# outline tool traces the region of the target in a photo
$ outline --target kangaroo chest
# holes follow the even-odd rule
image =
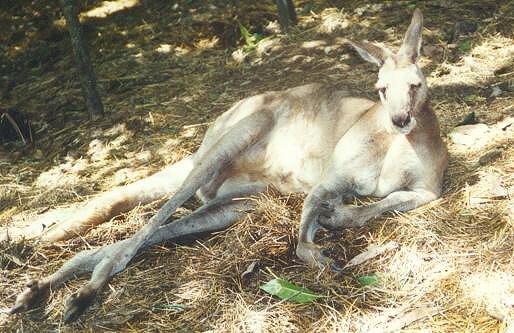
[[[355,193],[362,196],[373,196],[382,197],[407,185],[409,181],[412,167],[416,163],[416,159],[413,155],[408,143],[404,136],[394,136],[384,132],[378,132],[371,135],[360,137],[356,136],[342,144],[337,150],[338,155],[336,167],[341,178],[350,183]]]

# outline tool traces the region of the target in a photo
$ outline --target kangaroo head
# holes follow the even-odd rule
[[[416,9],[409,27],[405,35],[402,45],[396,53],[385,47],[363,42],[348,41],[366,61],[377,64],[380,68],[376,87],[384,108],[388,112],[391,122],[391,128],[403,134],[409,133],[416,126],[416,117],[427,97],[427,90],[426,81],[417,63],[420,53],[422,39],[421,34],[422,30],[423,18],[421,11]]]

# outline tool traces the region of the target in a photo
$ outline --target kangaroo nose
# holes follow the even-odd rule
[[[411,120],[411,116],[409,112],[406,116],[394,116],[392,119],[393,124],[398,127],[401,128],[403,128],[409,124]]]

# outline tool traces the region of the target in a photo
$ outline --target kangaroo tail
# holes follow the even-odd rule
[[[193,156],[189,156],[175,163],[152,175],[132,183],[109,190],[79,205],[66,208],[53,210],[39,216],[28,226],[8,229],[0,235],[0,239],[19,241],[23,239],[39,239],[45,242],[52,242],[69,239],[82,234],[91,228],[104,222],[121,213],[128,211],[140,204],[146,204],[172,194],[180,187],[187,176],[193,168]]]

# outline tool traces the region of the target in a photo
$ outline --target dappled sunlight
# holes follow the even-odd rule
[[[310,41],[307,41],[302,43],[301,46],[302,48],[309,49],[317,48],[318,49],[323,49],[327,44],[328,43],[324,40],[314,40]]]
[[[332,33],[344,29],[348,28],[351,24],[344,13],[344,10],[340,10],[335,8],[330,8],[323,11],[320,16],[321,22],[318,27],[318,31],[322,33]]]
[[[487,148],[500,144],[514,138],[514,117],[507,117],[494,124],[488,125],[479,123],[475,124],[458,126],[447,135],[452,142],[450,146],[451,152],[457,154],[465,154],[474,153],[487,150]]]
[[[189,54],[191,51],[191,49],[186,47],[185,47],[178,46],[174,48],[174,54],[179,57],[185,56]]]
[[[468,55],[464,56],[460,61],[454,64],[447,62],[442,64],[440,69],[432,73],[427,79],[431,86],[435,87],[440,86],[445,86],[453,84],[462,84],[474,86],[479,86],[485,81],[493,77],[496,70],[497,70],[508,64],[514,57],[514,45],[511,39],[498,35],[482,41],[477,45],[472,48]]]
[[[172,49],[172,45],[168,44],[160,44],[156,49],[157,52],[162,53],[170,53]]]
[[[69,154],[62,163],[53,166],[47,170],[39,173],[32,184],[39,193],[32,198],[34,203],[46,204],[71,198],[78,200],[91,191],[91,186],[106,187],[118,186],[129,183],[148,175],[149,170],[137,166],[148,164],[154,157],[152,150],[144,149],[137,151],[131,151],[127,149],[131,138],[135,135],[132,131],[127,129],[125,124],[120,123],[114,125],[107,129],[92,131],[92,140],[86,145],[87,149],[83,155]]]
[[[441,281],[449,276],[454,271],[451,263],[452,257],[442,256],[435,252],[427,252],[427,249],[417,249],[414,244],[402,246],[393,256],[388,264],[383,267],[384,271],[384,287],[390,289],[391,294],[400,298],[405,297],[417,299],[421,298],[426,294],[434,289]]]
[[[170,152],[172,152],[180,148],[179,146],[182,141],[179,139],[174,138],[170,138],[161,143],[160,147],[157,149],[156,153],[166,160],[170,158]]]
[[[431,317],[438,313],[438,309],[432,306],[427,302],[423,302],[418,299],[413,302],[406,302],[395,304],[388,306],[375,306],[373,305],[369,308],[352,308],[339,311],[327,306],[323,307],[323,315],[320,320],[314,323],[310,331],[318,333],[330,332],[333,333],[345,333],[349,332],[364,333],[395,333],[418,321],[427,320],[430,322]],[[424,330],[420,330],[414,329],[415,332],[425,332]],[[427,332],[431,332],[430,328]]]
[[[498,203],[498,201],[507,199],[509,196],[508,190],[502,180],[503,176],[501,172],[497,172],[492,168],[479,171],[477,175],[479,178],[478,183],[467,186],[464,192],[467,208],[474,208],[487,207]]]
[[[246,60],[250,60],[251,63],[256,64],[260,63],[267,58],[273,54],[275,54],[284,49],[284,45],[283,44],[284,40],[279,37],[267,37],[263,39],[258,41],[252,48],[252,50],[247,50],[248,46],[245,45],[232,52],[231,57],[235,64],[239,65],[243,64]]]
[[[229,304],[228,311],[224,311],[221,316],[220,324],[208,332],[216,333],[227,332],[261,333],[272,332],[283,332],[285,333],[298,331],[298,327],[293,323],[287,311],[281,310],[281,306],[275,307],[266,307],[249,303],[244,300],[242,296],[237,295],[237,299]]]
[[[219,38],[215,36],[211,38],[203,38],[196,41],[194,43],[195,48],[199,50],[213,49],[214,48],[218,45],[219,41]]]
[[[310,56],[300,55],[296,55],[284,60],[284,63],[289,64],[291,64],[297,62],[311,63],[311,62],[315,61],[315,58]]]
[[[279,38],[264,38],[263,40],[259,41],[256,47],[256,52],[258,56],[268,55],[272,52],[277,52],[281,50],[282,48],[282,44],[283,40]]]
[[[204,279],[195,279],[188,282],[184,283],[173,293],[176,298],[176,302],[180,304],[184,304],[192,306],[201,304],[203,302],[208,298],[210,298],[210,292],[212,285],[208,280]],[[187,268],[184,272],[187,273]]]
[[[105,1],[101,2],[99,6],[82,13],[78,16],[81,18],[104,18],[114,13],[127,9],[137,6],[140,2],[140,0],[115,0],[113,1]]]
[[[412,324],[422,320],[428,321],[428,325],[430,325],[430,320],[433,315],[437,314],[437,309],[436,309],[428,304],[419,303],[415,304],[407,304],[394,307],[387,307],[374,310],[364,310],[361,314],[350,317],[350,321],[352,324],[350,331],[361,333],[395,333]],[[426,330],[415,330],[415,332],[432,332],[430,329]]]
[[[461,287],[466,298],[470,300],[477,309],[484,309],[492,316],[507,323],[514,324],[514,277],[512,272],[493,271],[476,272],[472,272],[466,277],[461,280]],[[514,329],[513,325],[510,329]]]
[[[87,168],[89,163],[85,159],[73,160],[71,159],[66,162],[41,173],[37,178],[34,183],[35,186],[48,190],[71,188],[81,181],[81,175]]]

